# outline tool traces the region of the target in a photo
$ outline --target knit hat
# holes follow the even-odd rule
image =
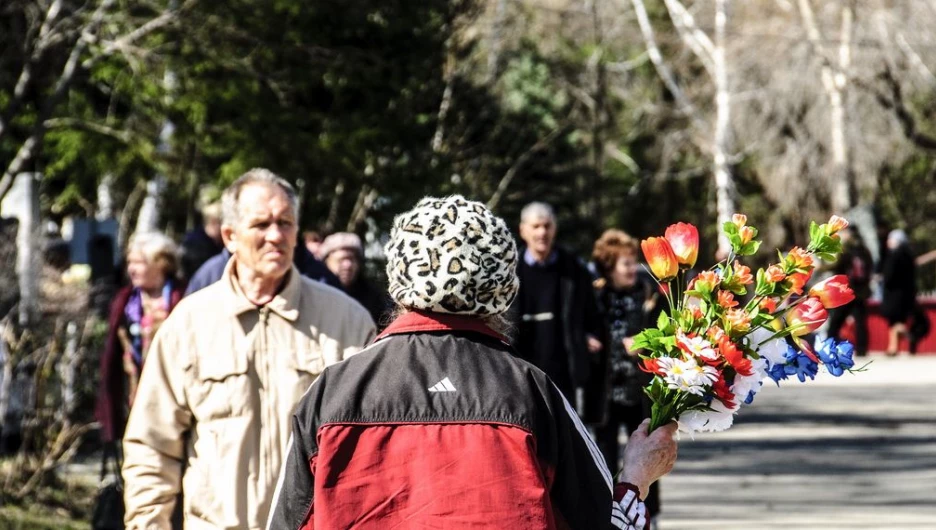
[[[326,259],[329,254],[335,250],[344,249],[355,251],[359,256],[363,256],[363,248],[360,237],[356,234],[347,232],[339,232],[328,236],[323,241],[317,251],[317,255],[318,259],[322,260]]]
[[[517,252],[514,240],[505,223],[482,204],[457,195],[443,198],[424,197],[412,210],[395,217],[389,241],[385,248],[389,293],[394,300],[405,308],[447,313],[481,316],[497,315],[506,311],[518,292],[519,280],[516,274]]]

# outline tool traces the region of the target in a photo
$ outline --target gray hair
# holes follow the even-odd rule
[[[247,185],[260,184],[279,187],[286,195],[296,218],[299,216],[297,195],[294,187],[287,181],[269,170],[262,168],[255,168],[246,172],[236,180],[223,192],[221,200],[222,206],[222,223],[232,227],[240,218],[240,207],[239,200],[242,189]]]
[[[159,232],[144,232],[133,235],[127,246],[127,255],[137,251],[141,253],[148,264],[159,266],[167,277],[174,277],[179,269],[179,247],[171,238]]]
[[[542,202],[531,202],[525,206],[521,211],[521,224],[538,218],[545,218],[551,221],[555,224],[556,220],[555,214],[553,209],[549,204]]]
[[[905,231],[900,229],[896,229],[891,231],[888,235],[888,240],[893,241],[894,244],[898,246],[903,245],[909,243],[909,239]]]

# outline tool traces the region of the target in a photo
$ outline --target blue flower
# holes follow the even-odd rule
[[[770,364],[767,371],[767,375],[776,382],[779,387],[779,381],[787,379],[787,377],[785,370],[785,364]]]
[[[784,365],[786,374],[790,376],[796,375],[801,382],[805,382],[807,377],[812,381],[818,372],[818,364],[801,352],[794,350],[796,356],[793,362]],[[791,345],[790,349],[793,349]]]
[[[825,340],[816,350],[816,354],[825,366],[830,374],[837,377],[842,375],[846,371],[854,366],[853,353],[854,355],[854,348],[852,344],[847,341],[838,341],[830,337]]]

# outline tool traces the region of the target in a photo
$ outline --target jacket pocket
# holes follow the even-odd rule
[[[190,400],[196,419],[202,421],[242,416],[248,413],[250,395],[248,367],[246,356],[240,353],[220,350],[212,350],[210,355],[205,355],[198,359],[191,388]]]
[[[326,364],[321,350],[316,343],[310,341],[296,347],[293,352],[288,358],[288,367],[294,377],[296,377],[295,392],[293,403],[298,403],[298,401],[324,369]]]
[[[252,492],[250,486],[250,453],[254,445],[246,442],[251,424],[248,417],[237,417],[204,422],[198,426],[198,435],[193,444],[194,453],[184,479],[186,527],[201,528],[194,522],[209,523],[206,527],[222,529],[244,528],[246,524],[247,505],[252,502]]]

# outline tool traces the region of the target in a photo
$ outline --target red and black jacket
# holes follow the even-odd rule
[[[569,404],[543,372],[513,355],[506,342],[477,319],[428,313],[408,313],[396,320],[368,349],[324,371],[300,402],[293,420],[293,433],[268,524],[271,529],[459,528],[576,529],[632,528],[623,519],[642,522],[642,505],[630,491],[631,503],[622,507],[612,501],[611,477],[600,453]]]

